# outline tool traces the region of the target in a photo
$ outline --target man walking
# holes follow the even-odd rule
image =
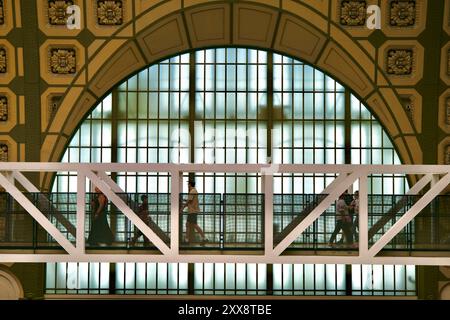
[[[189,180],[188,185],[189,189],[189,193],[188,198],[183,205],[182,210],[187,207],[188,209],[188,215],[186,225],[186,242],[191,242],[194,238],[194,230],[198,232],[202,238],[202,245],[209,240],[205,236],[204,232],[197,223],[197,215],[200,211],[198,199],[198,193],[195,187],[195,180]]]

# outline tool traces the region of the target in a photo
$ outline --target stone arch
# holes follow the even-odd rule
[[[371,110],[389,134],[404,164],[422,164],[422,152],[416,136],[416,131],[404,109],[397,93],[384,73],[378,66],[374,52],[370,53],[370,45],[364,47],[351,38],[350,34],[328,18],[328,1],[306,1],[302,3],[284,0],[279,8],[280,1],[241,1],[231,2],[204,0],[184,1],[184,8],[181,1],[162,1],[157,5],[146,8],[132,21],[116,32],[116,36],[98,45],[89,55],[84,69],[78,73],[87,79],[86,85],[76,85],[79,78],[75,79],[67,91],[53,122],[49,124],[41,151],[41,161],[59,161],[71,136],[94,105],[116,85],[141,69],[170,56],[206,47],[231,46],[249,47],[279,52],[313,65],[331,76],[352,90]],[[122,32],[134,27],[135,35],[129,38],[119,37]],[[40,181],[44,190],[50,186],[50,175]]]
[[[0,265],[0,300],[16,300],[20,299],[24,297],[24,292],[21,284],[19,280],[7,267]]]

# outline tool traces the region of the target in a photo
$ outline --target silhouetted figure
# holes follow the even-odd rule
[[[345,242],[350,245],[354,242],[352,241],[351,228],[351,218],[348,211],[348,207],[345,201],[345,193],[340,195],[340,196],[336,204],[336,225],[333,233],[329,241],[329,246],[334,246],[334,242],[336,237],[340,230],[342,230],[344,234]]]
[[[111,245],[114,239],[114,236],[112,232],[108,223],[107,216],[107,207],[108,201],[105,195],[96,187],[95,190],[97,194],[95,196],[91,201],[91,205],[93,216],[91,231],[88,238],[87,242],[91,245],[98,245],[102,244]]]
[[[195,187],[195,181],[189,180],[188,184],[189,188],[189,192],[188,199],[183,203],[182,210],[187,207],[188,209],[188,215],[186,225],[186,243],[193,242],[194,238],[194,229],[198,232],[202,238],[202,245],[209,240],[205,236],[203,231],[197,223],[197,216],[200,210],[199,206],[198,197],[198,193]]]
[[[350,206],[353,210],[353,211],[355,218],[355,219],[352,224],[352,233],[355,242],[358,242],[358,237],[357,228],[359,232],[359,191],[355,191],[354,193],[353,200],[350,205]]]
[[[148,196],[146,195],[142,195],[141,197],[142,203],[139,205],[137,214],[142,221],[147,225],[149,226],[151,220],[149,216],[148,205]],[[135,229],[135,236],[131,239],[130,246],[134,246],[138,238],[143,235],[142,231],[136,228]],[[150,245],[150,241],[145,235],[144,237],[144,246],[148,246]]]

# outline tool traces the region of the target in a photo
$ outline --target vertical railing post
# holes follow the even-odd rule
[[[9,193],[5,191],[6,193],[6,202],[7,200],[6,208],[7,206],[6,213],[6,220],[5,224],[6,232],[6,240],[7,240],[12,242],[17,241],[15,229],[17,224],[18,216],[18,215],[14,210],[14,199]],[[8,181],[9,181],[14,184],[14,177],[12,173],[13,172],[2,172],[2,173]]]
[[[86,214],[85,216],[86,192],[86,176],[84,172],[78,171],[77,176],[77,216],[76,239],[76,252],[81,255],[85,254],[85,220]]]
[[[268,256],[273,255],[273,175],[266,173],[261,176],[262,180],[262,187],[264,194],[264,247],[265,255]]]
[[[367,175],[365,175],[359,178],[359,225],[358,227],[359,231],[359,256],[368,256],[369,243],[368,234],[368,180]]]
[[[179,255],[180,231],[180,193],[182,190],[182,172],[174,169],[171,173],[171,195],[170,199],[171,203],[171,215],[170,219],[171,223],[170,244],[172,255]]]
[[[430,230],[431,228],[430,239],[431,245],[433,245],[437,244],[437,235],[437,231],[438,225],[435,220],[439,217],[436,213],[437,212],[436,199],[438,196],[435,197],[430,204]],[[432,179],[430,183],[430,187],[433,187],[439,180],[439,175],[433,174]]]

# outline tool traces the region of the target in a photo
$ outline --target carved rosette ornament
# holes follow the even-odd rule
[[[50,50],[50,69],[52,73],[57,74],[72,74],[76,73],[76,54],[75,49],[61,48],[55,48]]]
[[[5,23],[4,6],[3,0],[0,0],[0,25],[2,25]]]
[[[412,73],[413,55],[413,51],[405,49],[394,49],[388,51],[387,64],[387,73],[393,75],[409,75]]]
[[[7,162],[8,160],[8,146],[6,144],[2,143],[0,143],[0,162]]]
[[[450,165],[450,145],[447,145],[445,149],[445,153],[444,157],[445,165]]]
[[[397,1],[391,1],[390,6],[390,25],[397,27],[405,27],[414,26],[416,19],[416,6],[415,1],[410,1],[412,0],[406,1],[399,0]]]
[[[446,117],[446,124],[449,125],[450,125],[450,97],[447,97],[445,102],[446,104],[445,103]]]
[[[4,122],[8,120],[8,101],[6,96],[0,96],[0,121]]]
[[[364,26],[366,19],[366,11],[367,5],[366,1],[356,1],[347,0],[341,1],[340,12],[340,21],[341,25],[348,26]]]
[[[120,0],[97,0],[97,17],[99,25],[123,25],[123,2]]]
[[[6,73],[7,71],[7,58],[6,49],[0,47],[0,73]]]
[[[450,50],[448,50],[447,53],[447,75],[449,75],[450,77]]]
[[[67,12],[67,8],[75,3],[71,0],[49,0],[48,3],[48,17],[50,25],[66,25],[69,14]]]

